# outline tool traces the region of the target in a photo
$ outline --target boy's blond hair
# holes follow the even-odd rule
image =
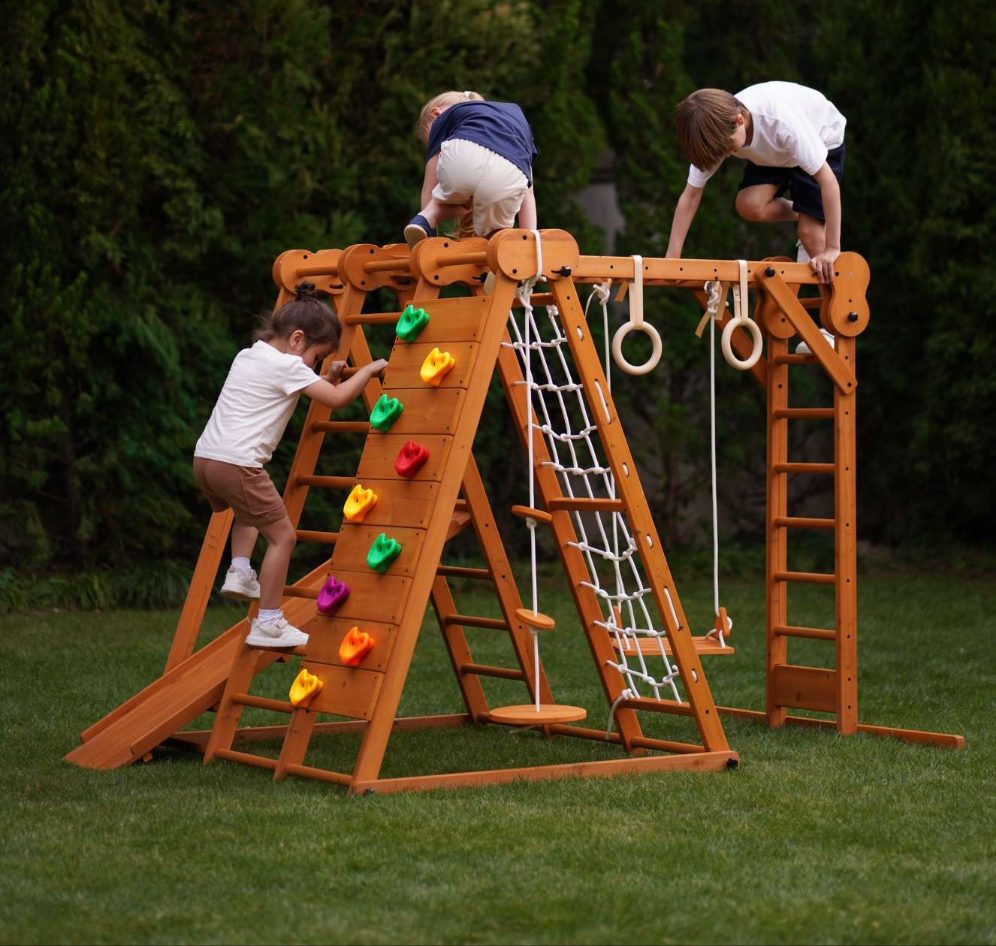
[[[447,91],[435,96],[424,105],[421,111],[417,128],[419,138],[424,141],[428,141],[429,133],[433,120],[430,111],[434,108],[444,109],[460,102],[467,101],[483,101],[484,97],[477,92],[469,91]]]
[[[678,140],[681,147],[691,164],[703,171],[709,171],[730,155],[732,149],[731,139],[736,129],[738,116],[748,114],[747,109],[734,95],[720,89],[706,88],[692,93],[677,106],[675,116]]]

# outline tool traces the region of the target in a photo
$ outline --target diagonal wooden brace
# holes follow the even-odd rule
[[[781,309],[783,313],[805,342],[813,354],[842,393],[848,394],[854,391],[857,385],[856,378],[852,370],[829,344],[800,302],[772,266],[758,270],[757,278]]]

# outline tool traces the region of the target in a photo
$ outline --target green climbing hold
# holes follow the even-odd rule
[[[385,533],[381,533],[374,542],[368,553],[367,562],[370,568],[383,573],[387,571],[388,567],[401,552],[402,546],[397,540],[387,537]]]
[[[422,329],[429,323],[429,316],[422,307],[417,309],[410,303],[403,312],[397,325],[396,336],[405,341],[414,341]]]
[[[372,409],[369,420],[371,426],[382,431],[387,431],[404,410],[404,406],[398,398],[389,398],[386,394],[382,394]]]

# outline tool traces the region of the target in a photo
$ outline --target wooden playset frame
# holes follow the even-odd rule
[[[363,422],[332,420],[330,409],[312,401],[283,496],[296,529],[310,489],[348,490],[361,480],[381,497],[369,517],[359,524],[344,522],[338,533],[298,530],[298,539],[332,545],[332,559],[285,588],[284,611],[289,621],[310,633],[301,665],[321,678],[324,687],[306,708],[250,694],[253,676],[288,653],[245,646],[248,617],[197,650],[195,646],[232,523],[231,511],[212,515],[163,675],[88,729],[66,760],[93,768],[112,768],[146,758],[159,746],[181,747],[273,771],[275,777],[312,777],[361,793],[679,769],[718,770],[738,764],[721,725],[720,713],[761,720],[774,728],[791,723],[960,749],[963,737],[858,722],[855,407],[855,339],[868,325],[868,266],[856,253],[841,254],[834,283],[817,297],[799,298],[800,287],[819,285],[809,266],[780,259],[746,263],[766,344],[765,355],[750,370],[767,393],[767,705],[763,711],[716,706],[699,659],[714,643],[692,637],[577,292],[577,284],[635,280],[634,257],[581,256],[574,238],[562,230],[540,230],[542,276],[550,291],[533,295],[533,305],[555,304],[619,494],[613,499],[580,500],[563,494],[542,436],[533,432],[535,482],[544,509],[532,512],[550,527],[616,728],[610,732],[554,721],[541,725],[548,736],[571,736],[617,744],[626,755],[619,759],[382,779],[381,766],[392,731],[506,722],[493,716],[480,681],[484,676],[520,681],[546,707],[556,707],[542,664],[536,677],[522,605],[471,448],[495,367],[524,445],[529,434],[522,369],[505,329],[520,281],[537,273],[537,238],[529,231],[507,230],[489,240],[428,239],[415,246],[358,244],[343,251],[286,251],[273,264],[279,307],[305,277],[332,298],[345,328],[336,358],[356,368],[372,360],[362,326],[397,323],[402,312],[363,313],[367,293],[385,287],[430,313],[430,323],[414,343],[396,342],[382,381],[372,379],[362,395],[369,410],[383,393],[400,397],[407,409],[386,434]],[[585,510],[620,511],[629,522],[686,696],[682,701],[627,696],[577,542],[572,515]],[[467,711],[437,716],[397,718],[397,709],[427,605],[432,601]],[[705,282],[734,283],[740,272],[737,261],[642,259],[643,285],[687,287],[706,308]],[[835,627],[828,629],[794,626],[788,622],[787,588],[797,582],[835,587]],[[831,530],[836,547],[833,574],[789,571],[787,537],[795,529]],[[788,515],[788,477],[799,474],[833,476],[835,515],[823,520]],[[789,421],[833,421],[834,460],[827,463],[794,463],[787,454]],[[312,734],[363,732],[353,772],[334,772],[303,764]],[[367,435],[356,477],[315,475],[325,433]],[[789,368],[806,364],[820,366],[835,386],[833,407],[789,406]],[[519,667],[495,667],[475,662],[464,631],[469,626],[507,632]],[[448,579],[492,582],[503,618],[458,614]],[[646,737],[639,724],[640,710],[693,717],[701,740],[695,744]],[[820,639],[834,644],[833,670],[789,664],[788,638]],[[445,542],[468,527],[474,529],[487,567],[469,568],[442,563]],[[402,539],[403,551],[383,576],[366,568],[364,555],[375,535],[385,530]],[[428,445],[432,459],[415,479],[402,479],[393,470],[394,455],[411,436]],[[419,383],[419,365],[437,344],[455,353],[458,365],[436,389]],[[330,570],[353,588],[346,605],[333,618],[317,613],[315,599]],[[359,667],[341,665],[338,645],[354,624],[370,633],[375,646]],[[238,728],[244,705],[290,714],[288,726]],[[238,750],[233,745],[283,737],[279,759]],[[217,708],[212,731],[180,731],[201,713]],[[472,289],[468,298],[439,299],[441,288],[456,283]],[[732,335],[733,350],[744,357],[752,344],[739,328]],[[788,340],[798,333],[813,354],[789,354]],[[812,307],[837,343],[829,346],[808,312]],[[788,715],[791,707],[820,712],[823,718]],[[490,295],[482,289],[488,272],[496,277]],[[319,713],[347,717],[347,721],[318,721]],[[724,306],[718,324],[731,319]]]

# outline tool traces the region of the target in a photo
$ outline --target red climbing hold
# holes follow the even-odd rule
[[[395,461],[395,470],[401,477],[413,478],[421,467],[426,463],[429,457],[429,451],[423,446],[410,439],[402,448]]]

